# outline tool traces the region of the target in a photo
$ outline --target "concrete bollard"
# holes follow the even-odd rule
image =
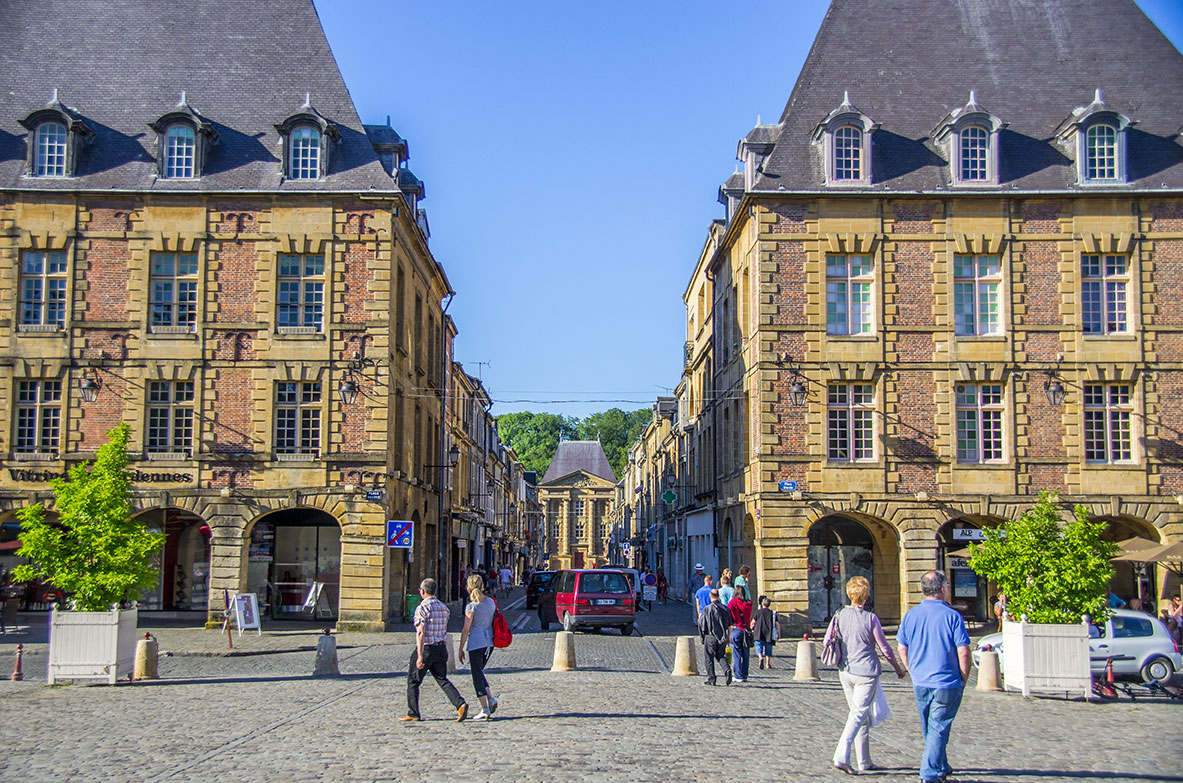
[[[18,644],[16,650],[13,670],[11,676],[11,681],[23,681],[23,672],[22,668],[23,652],[23,644]]]
[[[677,640],[675,658],[672,676],[695,676],[699,674],[696,658],[696,638],[689,636],[679,636]]]
[[[797,643],[795,674],[793,678],[796,681],[815,681],[820,679],[814,643],[811,639],[806,638]]]
[[[331,630],[326,628],[318,641],[313,677],[339,676],[338,660],[336,639],[331,634]]]
[[[159,646],[157,640],[149,633],[145,633],[144,638],[137,641],[132,679],[137,680],[159,679],[158,668]]]
[[[1003,691],[1000,666],[1000,661],[998,652],[994,650],[987,650],[980,653],[976,690],[985,691]]]
[[[559,672],[572,671],[577,668],[574,640],[574,633],[569,631],[558,631],[555,636],[555,645],[551,672]]]

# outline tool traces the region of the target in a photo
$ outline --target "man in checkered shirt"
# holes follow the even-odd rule
[[[427,672],[431,673],[457,712],[456,722],[465,720],[469,706],[446,676],[448,655],[445,643],[449,613],[447,606],[436,598],[437,585],[434,579],[428,578],[421,582],[419,591],[421,602],[414,615],[414,625],[416,629],[416,649],[412,654],[408,670],[407,691],[408,712],[400,721],[419,721],[419,689]]]

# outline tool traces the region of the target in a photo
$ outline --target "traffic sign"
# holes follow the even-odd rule
[[[672,490],[666,490],[661,496],[663,501],[667,504],[673,504],[677,499],[677,494]]]
[[[779,481],[779,491],[786,492],[795,492],[798,488],[798,483],[795,481]]]
[[[393,548],[398,548],[411,549],[413,545],[413,521],[393,520],[387,520],[386,534],[387,546]]]
[[[652,573],[647,573],[644,577],[644,584],[652,586],[657,584],[657,580],[656,576]]]

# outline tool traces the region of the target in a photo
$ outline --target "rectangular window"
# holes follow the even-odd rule
[[[278,300],[277,327],[302,327],[321,331],[323,324],[325,264],[323,256],[281,254],[278,283]]]
[[[65,252],[23,252],[20,279],[20,325],[46,325],[60,327],[64,325],[66,310],[67,260]]]
[[[197,254],[156,253],[151,256],[150,285],[150,324],[152,328],[180,327],[191,331],[195,328],[197,309]]]
[[[1086,461],[1096,463],[1114,463],[1129,462],[1133,461],[1132,450],[1131,415],[1133,410],[1132,397],[1132,386],[1128,384],[1084,384],[1084,407],[1085,453]]]
[[[1120,255],[1082,255],[1082,292],[1081,296],[1082,326],[1084,334],[1107,334],[1127,332],[1127,290],[1130,276],[1128,258]]]
[[[572,510],[573,517],[572,524],[575,540],[582,541],[585,535],[585,501],[580,500],[574,502]]]
[[[35,177],[66,177],[67,139],[67,130],[63,124],[52,122],[46,122],[36,128],[36,146],[34,166]]]
[[[178,452],[191,453],[192,449],[194,414],[194,381],[153,381],[148,383],[146,451],[153,453],[171,453]]]
[[[869,334],[872,330],[872,311],[871,294],[874,275],[874,265],[870,255],[828,255],[826,261],[827,330],[829,334],[842,335]]]
[[[827,395],[828,409],[827,429],[828,457],[830,461],[868,461],[874,459],[873,421],[874,401],[874,388],[872,384],[834,384],[829,386]]]
[[[321,417],[321,382],[281,382],[276,385],[276,397],[275,418],[276,422],[275,451],[281,454],[293,454],[318,455],[320,451]]]
[[[955,330],[957,335],[1001,335],[1001,264],[998,256],[992,255],[971,256],[958,254],[954,259],[954,284]]]
[[[994,384],[962,384],[956,386],[956,421],[957,455],[958,461],[968,463],[1001,462],[1003,458],[1003,431],[1002,427],[1003,407],[1002,385]]]
[[[61,423],[62,382],[57,380],[33,381],[18,381],[16,393],[14,450],[18,453],[42,453],[50,454],[58,452]]]

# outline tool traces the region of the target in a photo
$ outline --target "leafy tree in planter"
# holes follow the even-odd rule
[[[1085,613],[1098,622],[1108,617],[1107,595],[1114,568],[1110,561],[1118,547],[1099,538],[1107,525],[1090,521],[1089,511],[1081,505],[1074,506],[1074,518],[1064,525],[1057,508],[1055,493],[1042,492],[1035,506],[1018,518],[994,529],[983,528],[984,541],[970,546],[970,566],[976,573],[992,580],[1007,597],[1008,613],[1016,620],[1024,613],[1032,623],[1078,623]]]
[[[78,464],[69,470],[68,478],[51,481],[59,523],[48,523],[44,506],[39,503],[20,510],[22,548],[17,553],[33,561],[13,569],[14,580],[24,582],[39,579],[64,591],[69,597],[74,611],[106,611],[119,601],[139,599],[142,590],[153,587],[158,577],[152,558],[163,547],[164,534],[151,531],[144,523],[131,517],[127,445],[130,427],[124,422],[107,433],[108,442],[99,448],[93,467],[88,463]]]

